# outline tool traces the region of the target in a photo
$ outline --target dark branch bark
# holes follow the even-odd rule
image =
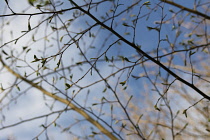
[[[158,65],[162,68],[167,72],[170,74],[179,81],[190,87],[194,90],[199,94],[210,101],[210,97],[204,93],[199,89],[192,84],[187,81],[183,79],[179,76],[173,72],[160,62],[149,55],[134,44],[123,37],[111,28],[106,25],[100,21],[93,15],[89,12],[80,7],[73,1],[71,1],[78,9],[86,14],[91,18],[97,23],[108,30],[109,31],[111,32],[121,40],[133,48],[139,53],[140,53],[153,62]]]
[[[179,8],[185,11],[187,11],[194,14],[202,17],[206,19],[210,20],[210,16],[209,16],[206,14],[200,12],[196,10],[191,9],[178,4],[171,1],[163,0],[161,0],[161,1],[169,4]]]

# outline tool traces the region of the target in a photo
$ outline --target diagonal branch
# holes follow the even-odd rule
[[[187,11],[194,14],[205,18],[205,19],[209,19],[210,21],[210,16],[209,16],[206,14],[200,12],[196,10],[191,9],[178,4],[171,1],[163,0],[161,0],[161,1],[169,4],[179,8],[185,11]]]
[[[79,10],[86,14],[95,21],[95,22],[103,27],[114,34],[117,37],[125,43],[136,50],[136,51],[144,56],[159,66],[171,75],[176,79],[181,82],[190,87],[194,90],[199,94],[210,101],[210,96],[207,95],[199,89],[194,85],[191,83],[185,80],[172,71],[159,61],[155,59],[142,50],[137,46],[133,43],[126,39],[113,29],[110,27],[106,25],[89,12],[82,8],[78,5],[72,0],[69,1],[74,4]]]
[[[70,107],[85,118],[88,121],[95,126],[104,134],[108,137],[113,140],[117,140],[119,139],[97,121],[95,120],[83,110],[78,107],[73,103],[72,102],[55,95],[49,92],[42,87],[25,78],[11,69],[8,65],[7,66],[3,60],[2,59],[0,55],[0,61],[4,67],[9,72],[16,77],[22,80],[30,85],[35,88],[39,90],[44,94],[64,104],[65,104]]]

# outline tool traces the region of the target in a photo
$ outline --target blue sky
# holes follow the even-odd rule
[[[24,51],[19,58],[24,59],[25,56],[27,63],[23,62],[18,62],[17,65],[22,66],[28,65],[32,67],[27,69],[23,68],[15,69],[21,73],[21,74],[34,72],[32,68],[36,68],[39,63],[32,63],[35,54],[39,58],[45,56],[55,55],[60,48],[65,47],[65,43],[69,43],[69,36],[64,36],[62,41],[58,42],[52,38],[60,38],[67,33],[64,31],[55,32],[44,40],[33,42],[31,39],[31,35],[37,31],[33,31],[19,40],[16,44],[11,43],[1,49],[8,52],[13,48],[17,49],[16,55],[20,54],[23,46],[30,46],[33,50],[26,54]],[[46,104],[52,105],[54,101],[49,98],[47,101],[43,99],[43,95],[39,91],[31,89],[31,90],[25,92],[18,100],[17,104],[12,103],[10,106],[10,110],[4,109],[4,113],[7,117],[4,125],[8,125],[15,122],[19,121],[19,118],[26,119],[52,112]],[[158,40],[158,32],[154,30],[148,30],[148,27],[159,27],[155,22],[160,21],[162,9],[158,7],[157,11],[151,13],[148,19],[144,18],[138,20],[135,33],[136,36],[135,43],[142,46],[143,51],[148,52],[157,48]],[[83,37],[79,44],[84,51],[87,51],[86,55],[89,60],[96,57],[109,47],[114,42],[119,38],[113,35],[110,37],[109,31],[95,27],[91,29],[91,33],[97,35],[96,38],[91,38],[88,33]],[[27,140],[39,134],[42,130],[40,124],[46,122],[43,118],[32,122],[23,124],[15,127],[6,129],[1,131],[3,135],[0,136],[0,140],[5,139],[8,135],[12,135],[18,140]],[[85,105],[85,100],[88,94],[87,106],[91,106],[94,102],[99,102],[102,97],[112,100],[116,99],[112,95],[111,91],[107,90],[106,94],[102,92],[106,85],[102,82],[83,90],[75,97],[75,100],[82,105]],[[113,27],[117,32],[130,41],[133,39],[133,32],[132,28],[120,25],[124,23],[132,26],[132,21],[138,14],[140,5],[128,13],[122,14],[113,21],[120,26]],[[10,34],[8,31],[12,30],[14,39],[22,34],[21,31],[27,30],[29,17],[23,16],[19,16],[14,18],[12,17],[4,18],[11,21],[10,25],[4,27],[4,42],[11,40]],[[128,85],[127,96],[133,95],[136,99],[145,97],[146,95],[157,97],[152,90],[148,94],[144,87],[143,89],[143,84],[148,84],[149,80],[136,80],[133,78],[129,78],[129,81],[125,84]],[[128,58],[134,55],[138,55],[134,49],[121,41],[121,45],[114,44],[106,54],[109,59],[113,58],[119,59],[118,55],[124,56]],[[66,76],[68,77],[73,74],[73,81],[77,81],[81,76],[85,74],[90,67],[88,64],[84,64],[79,67],[71,67],[71,69],[63,72],[61,71],[53,75],[46,76],[46,79],[52,83],[52,78],[57,76],[58,80],[62,74],[62,76]],[[75,45],[71,45],[63,54],[61,68],[85,60],[82,56],[78,56],[79,52]],[[96,66],[100,71],[103,77],[108,76],[112,71],[116,71],[121,67],[132,65],[133,63],[118,61],[115,62],[116,68],[108,67],[112,62],[107,63],[103,62],[97,62]],[[68,29],[71,33],[71,35],[76,35],[72,32],[85,29],[89,26],[85,23],[86,19],[90,24],[96,23],[88,17],[85,16],[74,21]],[[82,117],[73,111],[70,111],[62,114],[58,121],[63,127],[67,127],[77,119]],[[108,82],[113,86],[117,85],[117,91],[121,93],[123,86],[117,84],[122,81],[126,80],[128,74],[130,69],[126,69],[124,72],[116,74],[116,76],[110,78]],[[175,32],[173,29],[173,23],[163,24],[160,36],[161,39],[165,39],[167,34],[170,41],[174,42]],[[98,80],[101,78],[93,70],[93,77],[89,72],[83,79],[78,82],[78,86],[85,86]],[[69,135],[65,133],[61,133],[59,128],[51,126],[48,132],[55,139],[68,139]],[[80,89],[76,86],[66,91],[65,88],[65,83],[70,82],[63,79],[54,84],[61,91],[70,95],[75,90],[76,92]],[[44,23],[40,28],[35,35],[36,40],[45,36],[45,33],[50,34],[52,31],[48,23]],[[28,7],[26,0],[22,0],[21,2],[11,2],[10,4],[12,9],[16,12],[20,12]],[[109,12],[109,6],[111,6],[105,3],[98,8],[98,11],[90,11],[99,18],[101,15],[105,16],[104,12]],[[173,13],[168,12],[169,9],[178,10],[178,9],[165,3],[163,13],[166,19],[170,18]],[[50,70],[44,71],[43,75],[53,71],[60,57],[56,57],[55,61],[51,60],[48,64]],[[119,4],[123,4],[117,9],[116,14],[129,6],[131,1],[119,1]],[[187,29],[181,26],[182,33],[176,42],[177,48],[179,48],[179,42],[185,37]],[[141,65],[134,68],[131,75],[139,76],[139,74],[144,72]],[[153,73],[151,72],[158,73],[158,67],[148,62],[147,71]],[[4,86],[8,86],[15,79],[11,78],[6,82],[1,79],[5,79],[5,75],[0,74],[0,81]],[[31,27],[34,27],[42,17],[40,16],[32,16],[31,21]],[[72,18],[71,12],[67,12],[59,16],[65,21]],[[173,63],[183,66],[183,62],[178,54],[173,60]],[[176,2],[187,7],[192,7],[192,1],[182,1],[180,0]],[[141,8],[141,15],[149,13],[151,9],[149,9],[146,5]],[[53,111],[62,109],[66,106],[56,102]],[[56,92],[48,83],[43,82],[43,86],[49,90],[49,91]],[[169,48],[169,42],[161,42],[160,49]],[[103,111],[108,112],[111,110],[109,105],[103,105]],[[77,126],[72,130],[79,135],[83,135]],[[23,91],[29,87],[23,83],[19,84],[22,91]],[[99,106],[92,106],[94,112],[99,113]],[[56,117],[58,115],[53,115],[49,118],[48,123],[52,122]],[[34,8],[27,10],[27,13],[39,12]],[[152,0],[150,7],[154,7],[158,1]],[[68,8],[68,2],[61,7],[61,9]],[[52,26],[56,26],[54,18],[50,24]],[[89,127],[89,123],[85,122],[80,124]],[[62,24],[57,17],[58,28]],[[122,113],[121,110],[116,107],[116,113]],[[161,62],[167,62],[168,58],[163,58]],[[44,132],[40,137],[41,140],[45,138]],[[112,21],[109,21],[104,23],[109,26]],[[32,79],[37,77],[35,74],[29,77]],[[161,69],[162,75],[166,76],[166,73]],[[110,119],[108,116],[103,116],[105,120]],[[5,5],[4,1],[0,1],[0,5]],[[45,54],[44,54],[38,50],[46,50]],[[14,90],[14,95],[20,93],[16,90]],[[96,49],[87,48],[93,45]],[[174,23],[177,24],[178,19],[174,19]],[[137,105],[142,107],[144,104],[138,103]],[[132,57],[131,61],[135,61],[137,59]],[[154,57],[157,53],[150,53]],[[130,35],[125,35],[125,33],[130,32]],[[89,128],[85,133],[89,134]],[[105,39],[107,39],[104,46],[103,44]],[[159,55],[165,54],[162,51]],[[147,0],[141,2],[142,5]],[[1,14],[4,12],[0,9]],[[0,18],[0,22],[4,19]],[[153,80],[154,76],[150,76]],[[118,82],[117,77],[120,77]],[[89,95],[87,90],[90,90]],[[154,104],[157,102],[154,99]],[[112,12],[108,14],[111,16]],[[100,58],[103,59],[104,55]],[[162,84],[160,87],[164,87]]]

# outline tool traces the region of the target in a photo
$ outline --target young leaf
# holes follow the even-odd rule
[[[108,88],[103,88],[105,89],[101,92],[105,93],[107,89]]]
[[[71,88],[72,85],[71,85],[67,83],[65,83],[66,89],[64,90],[68,90],[67,89]]]
[[[105,61],[108,62],[109,62],[109,60],[107,56],[105,54]]]
[[[3,49],[2,52],[3,53],[6,55],[8,55]]]
[[[151,1],[147,1],[142,4],[144,5],[151,5],[150,2]]]
[[[60,42],[62,42],[64,36],[61,36],[60,38]]]
[[[126,84],[126,81],[124,81],[119,83],[123,86]]]
[[[34,3],[38,0],[28,0],[28,3],[32,6],[34,6]]]
[[[183,112],[183,113],[187,119],[187,112],[186,108]]]
[[[19,92],[20,90],[20,89],[18,85],[15,85],[18,90]]]
[[[77,62],[76,65],[82,65],[84,63],[80,62]]]
[[[157,106],[156,104],[154,107],[154,108],[159,111],[161,111]]]
[[[124,26],[128,26],[126,27],[130,26],[128,24],[124,22],[123,25]]]
[[[128,62],[132,62],[126,57],[124,57],[124,60]]]
[[[28,19],[28,31],[30,31],[31,30],[30,21]]]
[[[147,26],[147,28],[150,32],[150,30],[155,30],[159,32],[160,30],[161,29],[157,28]]]

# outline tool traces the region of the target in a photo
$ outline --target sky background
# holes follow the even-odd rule
[[[27,63],[19,61],[19,62],[12,66],[16,70],[24,76],[25,71],[28,75],[33,72],[33,68],[37,68],[38,63],[31,63],[34,59],[34,54],[39,58],[56,54],[59,49],[63,47],[65,43],[68,43],[69,37],[64,36],[62,42],[58,42],[51,37],[60,38],[67,32],[63,31],[55,32],[46,39],[38,41],[41,38],[52,32],[49,25],[56,26],[56,22],[54,18],[51,23],[43,23],[37,31],[30,32],[22,38],[17,41],[17,44],[11,43],[1,48],[3,50],[8,53],[9,53],[12,47],[15,55],[21,54],[18,58],[27,59]],[[53,106],[53,110],[50,110],[49,106],[53,104],[54,100],[44,96],[37,89],[26,89],[30,87],[22,81],[19,85],[22,91],[15,90],[14,88],[12,95],[18,98],[17,102],[12,102],[9,106],[4,108],[1,113],[2,114],[1,119],[6,117],[2,124],[6,126],[17,122],[21,120],[27,119],[46,114],[55,111],[64,109],[66,106],[57,102]],[[160,20],[162,12],[159,8],[156,12],[152,12],[146,21],[147,16],[139,20],[135,32],[136,36],[135,41],[136,44],[140,45],[145,52],[150,52],[157,48],[158,38],[158,33],[154,30],[149,31],[147,27],[153,27],[157,26],[156,22]],[[79,43],[82,49],[87,51],[86,55],[88,59],[95,58],[105,50],[110,45],[117,40],[116,36],[110,34],[108,31],[96,27],[90,30],[91,32],[97,35],[96,39],[92,39],[86,34]],[[37,119],[33,121],[21,124],[17,126],[5,129],[0,131],[0,140],[4,140],[10,136],[18,140],[27,140],[35,137],[44,129],[39,125],[45,123],[46,120],[48,124],[54,120],[59,115],[56,113],[48,118]],[[12,17],[0,18],[0,23],[5,23],[9,20],[9,24],[5,25],[1,30],[1,45],[11,40],[20,36],[23,32],[28,30],[28,22],[29,16]],[[86,106],[90,106],[94,103],[100,100],[103,96],[107,98],[114,99],[108,95],[101,94],[105,87],[105,83],[99,83],[81,91],[74,99],[83,106],[87,95],[89,99]],[[61,67],[64,67],[75,64],[76,62],[85,61],[85,59],[78,55],[79,52],[75,45],[71,45],[63,54]],[[129,58],[133,55],[137,55],[136,51],[121,41],[122,45],[113,45],[106,54],[109,59],[113,56],[122,55]],[[134,98],[144,97],[143,93],[147,91],[139,86],[149,82],[147,80],[139,81],[130,78],[127,84],[129,85],[127,91],[132,94]],[[16,13],[22,13],[24,9],[26,13],[40,12],[36,9],[31,7],[26,0],[21,0],[8,2],[10,6]],[[80,67],[72,67],[70,73],[67,71],[55,73],[58,78],[61,75],[66,76],[73,74],[73,81],[77,81],[90,67],[89,65],[85,64]],[[67,127],[72,123],[74,119],[84,119],[72,110],[67,112],[63,112],[57,121],[58,124],[62,124],[63,128]],[[95,22],[86,16],[85,16],[74,21],[68,29],[71,33],[87,28],[88,26],[85,22],[86,20],[90,24],[94,24]],[[48,130],[49,139],[69,139],[70,135],[66,133],[61,133],[59,128],[51,126]],[[160,38],[165,38],[167,34],[172,43],[176,33],[172,32],[173,23],[168,23],[162,27]],[[132,41],[133,29],[122,26],[114,27],[115,31],[124,36],[130,41]],[[77,83],[79,84],[77,85],[84,86],[100,79],[100,77],[93,71],[93,77],[90,73]],[[10,86],[16,79],[6,72],[0,75],[0,82],[5,87]],[[98,62],[96,66],[104,77],[108,76],[110,72],[116,70],[108,67],[109,63]],[[133,17],[129,14],[123,14],[115,19],[116,24],[131,23]],[[74,91],[80,90],[76,86],[66,92],[65,81],[64,79],[54,85],[64,93],[70,94]],[[97,12],[91,11],[97,18],[105,15],[104,12],[108,12],[110,5],[102,4]],[[121,81],[125,81],[129,71],[127,69],[123,74],[119,73],[114,77],[110,78],[109,82],[115,86],[118,79],[116,77],[119,76]],[[32,29],[43,17],[39,15],[37,16],[31,16],[30,23]],[[178,10],[177,8],[166,4],[163,11],[167,18],[174,14],[168,12],[169,9]],[[117,9],[116,14],[124,9],[129,5],[131,1],[119,1],[119,3],[124,3]],[[78,135],[89,134],[88,129],[84,132],[76,126],[72,128],[73,132],[78,134]],[[73,18],[71,12],[67,12],[59,16],[65,21]],[[189,7],[192,5],[192,1],[188,0],[186,1],[178,0],[176,2],[184,6]],[[181,27],[182,32],[180,38],[178,38],[177,42],[184,38],[188,30],[187,25],[185,27]],[[144,71],[139,66],[133,70],[132,75],[138,75]],[[53,60],[48,63],[50,68],[55,68],[59,58],[58,56],[53,62]],[[119,67],[128,66],[131,64],[124,62],[118,61],[114,64]],[[48,84],[43,82],[43,87],[52,92],[57,92]],[[180,57],[175,57],[173,62],[176,64],[183,65],[183,62]],[[29,51],[28,53],[22,52],[24,46],[30,46],[33,51]],[[144,6],[141,10],[142,15],[146,14],[151,10]],[[139,6],[133,9],[132,14],[137,15],[139,11]],[[69,3],[67,2],[61,6],[60,9],[64,9],[69,7]],[[80,125],[89,127],[91,125],[87,122],[82,122]],[[15,68],[15,66],[24,66],[28,63],[31,68],[19,67],[21,68]],[[150,7],[154,7],[158,1],[152,0]],[[167,48],[168,43],[163,42],[160,49],[163,48]],[[146,67],[151,71],[157,67],[153,65]],[[53,75],[48,75],[46,80],[52,81]],[[109,110],[111,106],[107,105],[104,105],[104,110]],[[5,8],[5,1],[1,0],[0,5]],[[38,138],[45,139],[46,137],[45,132]],[[31,38],[34,33],[36,42],[33,42]],[[4,14],[4,8],[0,8],[0,14]],[[29,79],[36,78],[36,74],[32,74]],[[88,46],[95,46],[97,49],[89,49]],[[104,46],[100,43],[107,39],[107,41]],[[57,20],[58,27],[63,24]],[[168,60],[163,57],[162,62],[166,62]],[[98,108],[93,106],[93,109],[97,112]],[[125,35],[125,32],[130,32],[131,35]],[[42,73],[45,74],[53,71],[51,70]],[[150,92],[148,96],[153,96],[153,92]],[[123,87],[118,87],[118,91],[122,90]],[[157,96],[154,96],[154,104],[156,101]],[[137,106],[144,107],[140,102]],[[110,20],[104,24],[110,25]],[[46,49],[45,53],[38,51]],[[7,8],[6,14],[11,13]],[[174,19],[174,23],[177,23],[178,19]],[[150,53],[150,55],[155,56],[155,53]],[[79,5],[83,2],[77,1]],[[141,2],[142,5],[147,0]],[[9,101],[7,98],[4,103]],[[105,119],[109,119],[109,117],[104,117]],[[118,113],[122,113],[120,109]],[[3,55],[5,59],[7,57]],[[188,76],[183,78],[189,78]],[[88,92],[90,89],[90,95]]]

